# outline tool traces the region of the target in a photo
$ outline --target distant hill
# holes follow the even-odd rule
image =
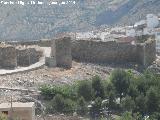
[[[112,8],[114,9],[110,8],[109,10],[106,10],[97,15],[96,20],[96,25],[108,24],[110,25],[117,24],[115,23],[119,22],[120,19],[131,11],[137,3],[137,0],[131,0],[126,2],[124,3],[126,4],[123,4],[117,7],[118,8]]]
[[[132,24],[137,21],[145,18],[146,14],[151,13],[159,13],[160,11],[159,6],[160,8],[160,0],[76,0],[76,4],[58,5],[50,5],[46,4],[40,5],[23,5],[25,6],[19,5],[6,5],[0,4],[0,40],[34,40],[54,37],[54,35],[63,32],[69,32],[82,31],[93,30],[103,25],[109,25],[107,26],[116,25],[128,25]],[[50,1],[43,0],[44,3],[48,3]],[[29,1],[25,0],[26,4]],[[58,0],[59,3],[63,0]],[[35,0],[36,3],[39,0]],[[64,0],[62,1],[68,1]]]

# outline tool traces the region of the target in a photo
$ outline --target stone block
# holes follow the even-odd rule
[[[17,52],[17,62],[18,66],[28,66],[35,63],[39,61],[40,57],[42,57],[43,53],[43,52],[39,50],[39,51],[35,49],[37,48],[32,47],[28,48],[24,47],[21,48],[17,48],[16,50]]]
[[[52,67],[56,67],[56,59],[53,57],[45,57],[45,65],[52,68]]]
[[[69,37],[63,37],[65,38],[60,38],[52,41],[51,54],[52,57],[55,57],[56,61],[56,65],[59,67],[70,68],[72,67],[72,62],[71,47],[71,38]]]

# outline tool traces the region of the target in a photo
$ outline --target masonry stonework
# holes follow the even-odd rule
[[[56,61],[56,65],[59,67],[71,68],[72,66],[72,62],[71,47],[71,38],[69,37],[64,37],[62,38],[56,39],[52,41],[51,52],[51,57],[54,57]]]
[[[0,45],[0,66],[1,68],[10,69],[14,69],[17,65],[16,51],[15,47],[8,45]]]
[[[75,59],[81,61],[104,63],[120,63],[133,62],[141,65],[146,66],[150,65],[155,59],[156,55],[155,46],[155,40],[148,40],[144,43],[141,44],[139,43],[134,44],[121,42],[111,41],[106,41],[106,42],[98,40],[77,40],[72,42],[72,55],[73,59]]]
[[[1,103],[0,106],[0,114],[5,113],[9,119],[9,120],[14,118],[20,120],[35,120],[35,106],[33,102],[23,103],[17,102],[13,102],[11,106],[11,103]],[[12,109],[11,107],[12,105]]]
[[[42,51],[38,50],[35,49],[37,48],[31,47],[28,48],[24,47],[19,47],[21,48],[17,47],[16,51],[17,57],[17,65],[20,66],[28,66],[35,63],[39,61],[39,60],[42,56],[43,52],[42,54]]]
[[[156,47],[155,49],[156,43],[153,37],[151,40],[148,36],[144,41],[143,38],[135,38],[134,42],[131,44],[131,42],[124,42],[124,40],[108,41],[103,41],[96,39],[90,39],[72,40],[72,43],[70,37],[62,37],[52,40],[45,41],[26,43],[29,44],[35,44],[35,45],[43,43],[42,46],[51,46],[51,56],[50,58],[46,58],[46,65],[53,67],[57,66],[71,68],[72,66],[72,58],[76,60],[85,62],[106,63],[125,63],[129,62],[145,66],[146,67],[150,65],[155,60],[156,56]],[[37,55],[29,55],[28,54],[28,50],[23,51],[19,49],[19,54],[21,57],[17,59],[19,65],[20,64],[29,64],[29,60],[32,64],[33,63],[38,60],[33,57]],[[34,58],[33,62],[29,58],[29,57]],[[19,63],[19,61],[23,62],[25,63]],[[27,62],[24,61],[26,60]]]
[[[1,43],[0,46],[0,68],[3,69],[14,69],[18,66],[28,66],[37,62],[38,62],[43,55],[43,51],[38,47],[34,46],[30,46],[26,47],[22,46],[16,46],[10,45],[3,43]]]
[[[55,57],[45,57],[45,65],[52,68],[52,67],[56,67],[56,61]]]
[[[155,62],[156,56],[156,41],[151,39],[149,39],[149,40],[145,42],[145,50],[144,55],[145,53],[144,58],[145,56],[144,60],[145,58],[144,65],[147,66],[148,66],[153,63],[154,60]]]

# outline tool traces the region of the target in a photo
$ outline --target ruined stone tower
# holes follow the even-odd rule
[[[61,38],[53,40],[51,47],[51,57],[55,58],[56,62],[56,66],[61,67],[67,68],[71,68],[72,66],[72,62],[71,47],[71,38],[69,37],[65,37]]]

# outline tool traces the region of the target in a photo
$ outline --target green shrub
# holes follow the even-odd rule
[[[115,108],[116,104],[116,96],[114,91],[110,91],[108,97],[108,106],[109,110],[113,110]]]
[[[136,108],[136,112],[142,113],[140,114],[143,116],[144,116],[146,112],[146,98],[143,94],[139,94],[136,98],[135,100]]]
[[[74,102],[70,99],[66,98],[66,100],[62,95],[58,94],[51,100],[51,102],[47,105],[46,112],[49,113],[73,113],[74,109],[75,111],[75,106],[76,106],[75,102]]]
[[[123,110],[130,112],[132,112],[133,111],[135,107],[135,103],[133,99],[132,101],[132,98],[130,96],[126,96],[122,101],[122,106]]]
[[[128,89],[128,93],[126,93],[134,99],[139,95],[139,91],[138,90],[136,84],[132,83],[129,87]]]
[[[77,89],[75,85],[69,86],[71,85],[62,85],[64,86],[60,86],[59,89],[58,94],[61,94],[63,97],[68,98],[74,100],[78,99],[77,98],[77,93],[76,89]]]
[[[153,87],[151,87],[147,92],[146,98],[146,102],[148,113],[151,114],[155,112],[158,112],[160,109],[160,105],[159,107],[160,101],[160,97],[158,93],[157,88]]]
[[[64,103],[65,101],[63,96],[59,94],[57,94],[51,101],[48,107],[49,107],[49,111],[50,109],[49,113],[53,113],[58,112],[59,113],[63,113]]]
[[[136,120],[131,116],[133,115],[129,112],[124,112],[126,113],[123,113],[120,119],[117,120]]]
[[[54,86],[44,85],[40,87],[41,95],[44,96],[44,99],[51,99],[57,94],[57,90]]]
[[[127,120],[129,119],[133,119],[129,112],[131,112],[135,119],[140,120],[144,117],[145,114],[150,115],[150,119],[155,118],[159,119],[160,103],[160,75],[156,75],[147,71],[143,74],[138,75],[133,74],[131,70],[127,71],[126,71],[122,69],[117,69],[113,71],[109,80],[102,81],[99,76],[95,76],[89,80],[84,80],[72,85],[50,86],[43,86],[40,88],[42,96],[44,96],[45,99],[50,100],[47,105],[47,109],[46,109],[48,113],[67,113],[65,114],[73,113],[77,108],[77,113],[82,116],[86,114],[88,109],[87,104],[94,100],[94,102],[91,107],[90,112],[91,116],[95,117],[95,115],[99,115],[102,111],[101,112],[102,108],[106,108],[108,110],[112,112],[121,113],[121,114],[125,111],[129,111],[122,115],[121,119]],[[102,100],[106,100],[105,101],[102,106]],[[121,111],[120,107],[122,107],[124,111]],[[138,117],[136,116],[137,114],[135,113],[138,113]],[[119,97],[120,99],[120,105],[119,102]]]
[[[92,87],[94,91],[94,94],[95,98],[99,97],[104,98],[105,94],[104,89],[104,85],[103,87],[102,81],[100,77],[96,75],[96,77],[95,75],[92,79]]]
[[[83,97],[81,97],[78,99],[77,106],[77,113],[82,116],[85,116],[88,110],[86,102]]]
[[[0,114],[0,120],[7,120],[7,116],[3,114]]]
[[[53,86],[45,85],[40,87],[41,95],[44,96],[44,99],[49,100],[53,99],[53,97],[57,94],[59,94],[66,98],[74,99],[74,101],[77,97],[76,89],[74,85],[72,86],[67,85],[57,86]]]
[[[111,75],[111,81],[115,88],[117,93],[120,98],[120,102],[122,98],[123,97],[127,94],[128,90],[128,89],[130,85],[131,78],[130,73],[129,73],[122,69],[117,69],[113,71]]]
[[[75,111],[76,107],[76,103],[70,99],[65,99],[64,104],[63,113],[68,113],[66,114],[73,113]]]
[[[98,99],[97,97],[92,105],[91,110],[90,108],[90,113],[93,119],[94,118],[98,116],[99,117],[100,117],[100,113],[102,108],[102,100],[99,96]],[[96,115],[97,116],[95,116],[95,115]]]
[[[150,120],[160,120],[160,113],[158,112],[153,112],[155,113],[152,113],[152,115],[150,115],[149,119],[150,117]]]
[[[80,98],[81,96],[87,101],[88,101],[92,100],[93,96],[93,91],[91,83],[91,81],[82,81],[78,83],[77,93]]]

